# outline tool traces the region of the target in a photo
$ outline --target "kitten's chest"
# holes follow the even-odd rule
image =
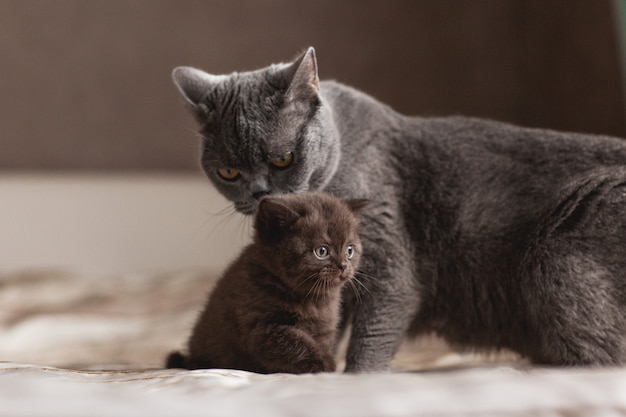
[[[327,343],[331,343],[334,338],[335,331],[338,323],[339,309],[338,303],[333,303],[337,305],[313,306],[304,306],[296,311],[294,315],[295,319],[293,326],[305,332],[315,339]]]

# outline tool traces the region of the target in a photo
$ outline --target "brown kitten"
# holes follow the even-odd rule
[[[332,353],[338,325],[341,287],[353,277],[359,262],[361,247],[358,231],[359,221],[355,215],[368,201],[359,199],[340,200],[323,193],[304,193],[266,197],[261,200],[256,216],[254,240],[228,269],[218,282],[195,326],[188,343],[188,356],[174,352],[167,358],[167,367],[240,369],[262,373],[284,372],[289,373],[332,372],[337,367]]]

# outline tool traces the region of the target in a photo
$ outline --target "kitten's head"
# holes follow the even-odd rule
[[[358,213],[368,202],[363,199],[351,199],[341,200],[324,193],[306,193],[302,194],[280,195],[266,197],[261,200],[255,221],[255,244],[262,249],[263,256],[267,257],[285,283],[300,294],[322,293],[336,288],[354,276],[359,262],[361,251],[361,242],[358,232],[359,224]]]
[[[339,141],[330,110],[321,97],[314,49],[310,48],[291,63],[274,65],[255,71],[216,76],[191,67],[178,67],[173,72],[174,82],[191,107],[201,127],[202,145],[202,167],[209,178],[226,198],[233,202],[238,212],[252,214],[263,196],[276,193],[293,193],[322,189],[330,180],[339,163]]]

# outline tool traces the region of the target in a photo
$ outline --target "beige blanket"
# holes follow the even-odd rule
[[[215,274],[196,270],[157,274],[105,276],[42,270],[0,274],[0,362],[0,395],[0,416],[117,416],[134,415],[167,416],[223,415],[286,416],[410,416],[414,415],[437,416],[507,416],[540,415],[553,416],[626,415],[626,369],[534,369],[510,353],[487,356],[455,353],[436,339],[428,338],[405,344],[393,363],[395,371],[390,374],[346,375],[342,373],[314,375],[258,375],[241,371],[215,370],[184,371],[160,369],[168,351],[183,347],[197,313],[213,283]]]

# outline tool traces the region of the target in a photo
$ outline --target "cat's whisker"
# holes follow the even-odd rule
[[[246,237],[247,223],[247,216],[244,216],[238,224],[237,227],[237,233],[240,237],[240,241],[244,241]]]
[[[191,133],[198,141],[203,141],[206,139],[205,138],[197,129],[189,127],[190,126],[185,126],[184,129]],[[197,142],[193,142],[193,144],[196,148],[198,147],[198,143]],[[191,142],[187,142],[185,143],[189,143]]]
[[[233,205],[229,205],[216,213],[208,213],[211,217],[208,219],[215,218],[219,218],[220,220],[217,224],[219,225],[226,221],[230,221],[236,213],[236,212],[232,206]]]
[[[194,128],[187,126],[183,126],[182,128],[187,131],[191,133],[195,140],[184,140],[176,141],[170,144],[170,146],[175,146],[187,150],[192,149],[197,152],[199,145],[198,141],[204,140],[204,137]]]
[[[214,214],[206,211],[202,214],[204,214],[205,218],[202,222],[198,227],[196,233],[198,234],[202,233],[205,241],[208,241],[213,235],[216,231],[223,223],[225,219],[223,218],[219,219],[216,223],[216,218]],[[205,232],[206,228],[210,228],[206,234]],[[225,211],[225,209],[221,209],[220,213]]]
[[[229,206],[221,210],[216,214],[211,214],[212,217],[208,217],[206,221],[201,225],[204,227],[212,220],[216,218],[220,217],[218,221],[214,223],[212,227],[208,233],[207,238],[210,237],[220,228],[231,221],[236,216],[236,212],[232,206],[233,205],[229,205]]]
[[[228,205],[218,211],[213,213],[208,213],[214,216],[218,216],[229,215],[235,214],[236,212],[234,205],[229,203]]]
[[[195,129],[194,128],[186,127],[186,129],[192,133],[196,138],[204,140],[204,136]]]
[[[250,228],[252,220],[250,216],[246,216],[242,215],[236,210],[234,205],[231,204],[227,207],[221,210],[217,215],[223,216],[221,220],[212,228],[215,229],[219,226],[230,223],[235,219],[239,220],[234,229],[234,235],[239,235],[241,242],[247,242],[250,235],[251,227]],[[212,233],[215,231],[213,230],[210,232]]]
[[[250,237],[253,227],[253,217],[251,216],[245,216],[244,220],[245,224],[245,231],[247,234],[246,238]]]

